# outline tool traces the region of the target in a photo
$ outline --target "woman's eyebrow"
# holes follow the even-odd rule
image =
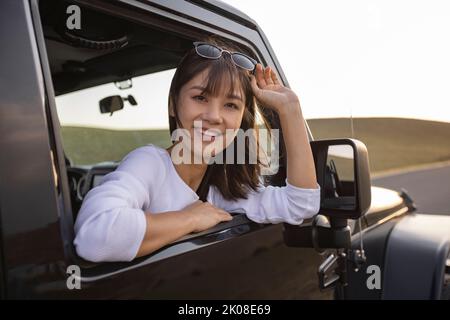
[[[242,98],[239,96],[233,94],[229,94],[228,93],[227,98],[232,99],[240,100],[242,103]]]
[[[196,85],[192,86],[189,90],[196,89],[203,91],[201,92],[205,91],[206,88],[198,85]]]
[[[203,92],[207,89],[206,88],[198,85],[191,86],[189,90],[193,90],[194,89],[201,90],[199,91]],[[238,100],[242,101],[242,98],[238,95],[233,94],[229,94],[228,93],[227,98],[232,99]]]

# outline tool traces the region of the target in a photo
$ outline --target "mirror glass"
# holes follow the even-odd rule
[[[114,112],[121,110],[124,106],[122,97],[118,95],[114,95],[116,96],[111,96],[103,98],[99,103],[101,113],[110,113],[111,116]]]
[[[353,147],[350,145],[330,145],[328,149],[324,181],[322,207],[326,208],[344,210],[356,210],[356,193],[355,176],[354,153]]]

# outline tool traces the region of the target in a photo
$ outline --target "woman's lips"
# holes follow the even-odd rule
[[[194,130],[196,133],[202,137],[202,141],[213,141],[218,137],[222,135],[222,132],[216,129],[210,129],[195,127]]]

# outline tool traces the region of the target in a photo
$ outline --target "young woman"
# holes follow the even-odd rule
[[[177,129],[184,130],[183,140],[175,142],[168,150],[151,145],[138,148],[127,155],[116,170],[104,177],[102,184],[92,189],[87,195],[80,210],[75,226],[76,237],[74,242],[78,255],[90,261],[128,261],[150,253],[189,233],[203,231],[221,222],[232,220],[231,212],[239,212],[259,223],[280,223],[301,224],[303,219],[313,217],[320,209],[320,188],[316,180],[314,163],[298,97],[292,90],[283,86],[269,66],[265,68],[254,60],[241,52],[240,48],[211,37],[207,43],[194,42],[194,48],[187,53],[180,63],[173,78],[169,95],[169,119],[171,134]],[[212,155],[238,148],[231,142],[236,142],[236,134],[228,134],[240,130],[257,129],[255,98],[262,105],[278,113],[285,141],[287,161],[286,187],[264,186],[260,176],[262,163],[238,163],[227,158],[224,164],[210,163],[202,152],[214,143],[216,148]],[[199,190],[206,187],[206,201],[199,200]],[[249,144],[245,144],[245,155],[251,154]],[[178,161],[180,155],[190,161]],[[191,161],[198,155],[201,161]],[[235,154],[231,159],[235,161],[239,154]],[[217,145],[223,149],[217,151]]]

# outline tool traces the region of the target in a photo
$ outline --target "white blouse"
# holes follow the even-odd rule
[[[180,210],[199,199],[198,195],[183,181],[176,171],[169,153],[164,149],[151,144],[134,150],[126,156],[116,170],[104,176],[101,184],[90,190],[84,199],[75,224],[76,236],[74,242],[78,255],[87,260],[95,262],[106,261],[130,261],[135,258],[146,232],[146,224],[145,213],[157,213]],[[239,212],[247,215],[250,220],[260,223],[277,223],[284,222],[298,226],[305,219],[313,216],[320,210],[320,187],[317,183],[317,189],[304,189],[289,184],[286,178],[286,186],[282,187],[266,186],[260,185],[258,192],[253,191],[248,194],[248,198],[232,201],[224,199],[216,187],[211,186],[207,196],[208,202],[229,212]]]

